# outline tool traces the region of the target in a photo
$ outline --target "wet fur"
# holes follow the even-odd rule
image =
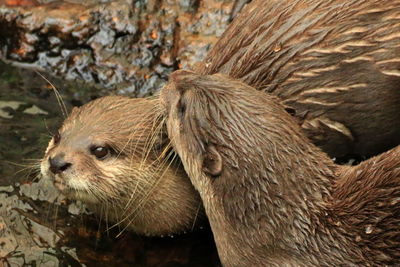
[[[387,150],[400,143],[400,56],[400,1],[389,0],[253,0],[233,22],[196,71],[201,74],[223,73],[238,79],[259,90],[271,93],[280,97],[285,105],[293,109],[300,121],[302,130],[313,142],[333,157],[341,157],[349,154],[353,155],[372,156]]]
[[[240,82],[222,75],[203,76],[182,71],[172,74],[170,83],[162,90],[161,104],[167,112],[167,129],[174,148],[180,157],[193,185],[199,192],[209,219],[222,263],[226,266],[379,266],[400,264],[400,147],[353,167],[335,165],[332,160],[304,136],[297,124],[275,97],[258,91]]]
[[[41,168],[45,178],[55,180],[62,192],[71,198],[83,200],[106,219],[110,220],[110,225],[116,223],[122,229],[128,228],[138,233],[149,235],[162,235],[191,229],[201,212],[198,196],[189,182],[184,180],[185,174],[180,170],[179,165],[168,154],[168,143],[163,142],[168,139],[164,136],[162,118],[159,110],[154,108],[156,99],[131,99],[126,97],[110,96],[95,100],[79,108],[75,108],[63,124],[59,131],[61,138],[59,143],[55,145],[53,137],[42,161]],[[49,171],[49,157],[53,157],[60,153],[65,154],[65,160],[73,164],[64,172],[55,175]],[[92,145],[106,145],[113,149],[114,153],[104,160],[98,160],[89,152]]]
[[[399,143],[400,94],[398,88],[400,81],[394,70],[400,69],[398,60],[400,39],[395,37],[399,27],[398,2],[389,0],[379,1],[359,1],[283,0],[254,0],[234,21],[197,70],[201,74],[224,73],[237,78],[258,89],[278,96],[299,121],[302,131],[315,143],[332,156],[341,156],[350,153],[372,155]],[[129,121],[132,127],[132,136],[128,139],[128,123],[120,145],[137,144],[123,149],[126,155],[120,171],[115,164],[107,168],[123,172],[127,169],[133,175],[150,179],[148,184],[142,178],[139,188],[137,182],[122,187],[119,181],[109,182],[98,181],[98,188],[91,192],[79,191],[76,187],[80,185],[87,189],[89,185],[85,176],[77,175],[72,190],[68,190],[69,197],[93,204],[108,212],[116,213],[117,221],[123,220],[122,226],[136,224],[130,220],[142,222],[131,228],[140,233],[155,234],[179,232],[189,228],[197,218],[198,196],[195,191],[187,188],[184,171],[179,166],[179,160],[174,161],[162,154],[170,141],[162,133],[164,125],[157,111],[157,100],[140,99],[128,101],[126,106],[114,102],[119,98],[106,98],[98,102],[94,101],[87,105],[92,111],[87,113],[82,109],[79,116],[90,122],[86,134],[96,134],[97,129],[103,130],[103,137],[113,143],[112,137],[119,132],[118,127]],[[169,216],[166,210],[163,218],[170,218],[172,221],[162,220],[160,225],[150,203],[157,204],[157,199],[150,196],[159,196],[161,202],[169,207],[169,200],[176,206],[180,200],[189,213],[178,216],[179,212],[172,210]],[[181,194],[155,193],[164,190],[158,185],[162,172],[162,181],[173,180],[176,192],[182,191],[184,198],[175,197]],[[102,107],[113,108],[112,117],[106,118],[107,123],[102,122]],[[129,202],[116,200],[124,190],[129,194],[137,191]],[[88,160],[86,169],[101,172],[105,169]],[[46,178],[52,175],[46,174],[48,153],[42,161],[42,172]],[[180,190],[178,181],[184,181]],[[152,230],[151,221],[157,221]],[[136,130],[141,123],[145,127]],[[49,150],[55,145],[50,142]],[[145,223],[147,217],[153,218]],[[103,105],[96,110],[99,103]],[[89,156],[83,153],[82,158]],[[99,124],[96,129],[94,122]],[[127,203],[129,208],[123,208]]]

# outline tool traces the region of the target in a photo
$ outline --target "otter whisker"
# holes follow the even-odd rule
[[[160,122],[158,124],[156,127],[152,132],[151,130],[152,133],[150,141],[146,145],[145,152],[146,150],[145,157],[142,158],[141,165],[139,166],[142,166],[146,161],[151,152],[150,148],[154,147],[154,144],[156,140],[156,136],[158,135],[162,135],[162,130],[164,129],[165,123],[165,119],[166,118],[162,117],[163,119],[158,121]],[[160,160],[159,159],[164,157],[164,154],[162,153],[158,155],[158,157],[154,160],[156,161]],[[170,140],[166,146],[165,146],[163,151],[168,150],[170,147]]]
[[[26,172],[25,177],[26,178],[31,177],[29,176],[35,175],[34,180],[36,180],[40,174],[40,166],[38,163],[41,161],[38,159],[28,159],[35,162],[27,164],[13,162],[11,161],[4,161],[4,162],[15,166],[22,167],[23,167],[14,173],[14,175],[16,175],[20,173]]]
[[[61,96],[61,95],[54,85],[45,77],[39,72],[37,71],[35,71],[38,75],[42,77],[52,88],[55,94],[56,98],[61,110],[63,117],[66,118],[68,114],[68,112],[65,104]]]
[[[110,231],[109,222],[108,213],[105,213],[105,222],[106,232],[108,236],[109,234],[109,229]],[[109,202],[105,202],[104,205],[106,210],[109,210]]]
[[[118,235],[118,236],[124,232],[127,228],[135,219],[137,215],[137,211],[141,209],[147,202],[148,199],[154,191],[157,186],[164,176],[167,171],[168,167],[172,164],[172,161],[169,161],[166,168],[164,168],[164,169],[160,176],[155,181],[153,185],[148,192],[143,198],[132,211],[126,218],[127,220],[130,216],[134,215],[133,216],[129,221],[126,226],[122,229]],[[125,221],[125,219],[121,220],[124,221]]]
[[[142,192],[146,191],[149,186],[151,187],[153,185],[150,183],[145,179],[143,179],[137,178],[133,192],[131,193],[122,214],[123,216],[130,207],[134,200],[141,197],[142,196],[138,195],[138,192]],[[150,175],[155,175],[158,173],[153,173],[152,171],[144,170],[142,170],[141,173],[146,173],[145,177],[147,177]],[[136,177],[140,177],[139,175]]]
[[[59,184],[56,180],[55,186],[67,196],[87,203],[89,208],[98,211],[102,208],[101,224],[106,226],[107,231],[116,226],[123,233],[126,225],[140,233],[153,234],[169,233],[171,226],[177,229],[190,227],[196,210],[198,196],[194,193],[189,181],[183,181],[178,178],[182,173],[180,169],[175,167],[175,155],[172,151],[170,142],[165,133],[165,119],[161,109],[157,107],[159,98],[147,99],[133,99],[116,96],[111,96],[95,100],[73,110],[58,132],[58,137],[54,137],[50,143],[44,159],[41,163],[41,168],[44,176],[52,179],[55,175],[51,169],[49,158],[63,155],[66,162],[73,164],[60,175],[64,182]],[[157,196],[155,192],[168,196],[166,191],[172,194],[174,201],[170,203]],[[106,155],[102,158],[93,151],[99,148],[106,148]],[[71,146],[76,141],[84,141],[85,147],[77,149]],[[155,212],[150,213],[142,207],[150,206],[149,203],[154,203]],[[153,224],[146,224],[145,220],[154,220]],[[170,214],[180,214],[176,218],[172,218]],[[184,189],[181,193],[178,189],[181,185]],[[140,109],[139,113],[131,112],[136,109]]]
[[[139,143],[144,135],[147,135],[147,132],[143,129],[140,127],[136,127],[135,126],[134,131],[132,131],[127,142],[129,144],[134,136],[136,139],[136,143],[134,143],[134,147],[132,149],[132,155],[134,155],[139,144]],[[148,123],[148,121],[153,121],[149,119],[152,118],[154,118],[154,114],[155,114],[153,110],[146,112],[139,120],[137,124],[138,125],[142,125]],[[139,136],[136,135],[136,134],[139,129],[141,132]]]
[[[201,201],[199,201],[199,202],[195,216],[193,220],[193,223],[191,227],[191,231],[193,231],[196,224],[196,222],[198,218],[202,205]]]
[[[159,124],[157,123],[159,119],[158,120],[158,115],[152,122],[152,127],[151,125],[150,131],[151,135],[147,135],[146,139],[144,140],[144,144],[142,154],[142,162],[146,161],[148,158],[152,150],[150,149],[153,148],[154,148],[156,141],[160,139],[159,132],[160,132],[158,126]]]
[[[150,129],[150,133],[145,140],[144,145],[144,151],[142,159],[142,164],[147,160],[151,152],[151,148],[153,148],[156,142],[160,136],[161,130],[163,127],[163,120],[160,121],[160,117],[162,117],[162,115],[159,111],[155,110],[153,111],[158,111],[154,114],[156,114],[155,118],[152,120],[152,124]]]
[[[31,171],[27,173],[27,177],[28,176],[33,172],[34,173],[40,172],[40,166],[39,169],[37,165],[33,165],[31,166],[25,166],[25,167],[20,169],[14,173],[15,175],[28,170]],[[22,166],[20,165],[19,165],[20,167]]]
[[[12,161],[5,160],[2,162],[7,163],[15,166],[22,167],[37,167],[37,166],[41,161],[41,159],[25,159],[26,161],[30,160],[28,161],[33,161],[33,163],[32,163],[27,164],[14,162]],[[40,166],[39,167],[40,169]]]
[[[158,177],[154,184],[149,184],[150,188],[148,191],[148,193],[143,196],[141,196],[142,198],[133,210],[128,210],[133,202],[134,198],[134,196],[137,194],[131,194],[129,201],[128,199],[128,204],[130,205],[126,205],[127,209],[126,208],[122,215],[126,214],[127,210],[131,212],[123,218],[112,227],[114,227],[121,224],[122,223],[129,219],[129,217],[136,213],[136,211],[140,209],[142,205],[144,205],[147,201],[147,199],[146,198],[151,194],[155,184],[161,179],[163,174]],[[150,175],[157,175],[157,173],[150,172]],[[128,222],[127,226],[129,226],[133,220],[132,220]],[[140,182],[140,180],[137,181],[137,186],[139,186]],[[127,228],[125,227],[122,231],[123,231]],[[143,193],[146,190],[142,190]],[[138,191],[136,189],[136,191],[135,193]],[[134,188],[137,189],[137,188],[138,187]]]
[[[103,214],[107,212],[105,212],[104,204],[102,203],[99,208],[98,211],[99,209],[99,219],[97,232],[97,236],[101,235],[100,234],[101,225],[103,221],[103,216],[106,216]],[[98,244],[98,242],[97,244],[98,240],[96,238],[96,248]]]
[[[137,179],[136,184],[131,195],[130,195],[129,199],[124,207],[124,210],[122,215],[126,214],[125,213],[132,203],[133,200],[138,190],[139,184],[142,181],[138,180]]]
[[[33,177],[32,182],[34,182],[39,181],[42,177],[42,173],[41,175],[40,170],[37,170],[38,173]],[[31,173],[27,174],[30,175],[30,174]]]

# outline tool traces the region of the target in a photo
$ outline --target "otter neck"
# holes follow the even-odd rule
[[[283,259],[287,259],[288,263],[296,265],[306,265],[321,264],[320,255],[327,260],[326,264],[332,264],[333,259],[329,259],[329,255],[346,255],[346,240],[342,240],[340,234],[330,231],[327,219],[330,215],[326,207],[326,202],[330,197],[333,183],[336,179],[336,166],[326,155],[299,134],[290,136],[291,141],[254,144],[250,147],[232,150],[226,150],[220,147],[221,154],[231,157],[235,154],[236,161],[229,162],[228,157],[223,156],[229,163],[221,176],[211,180],[207,177],[210,183],[197,186],[206,186],[207,190],[200,190],[204,205],[212,227],[221,258],[228,265],[237,265],[229,261],[234,258],[231,254],[239,253],[251,263],[254,258],[263,257],[262,261],[274,266],[274,262],[281,264]],[[253,138],[257,140],[266,140],[268,137]],[[238,242],[232,240],[241,240],[239,247],[234,247]],[[337,245],[331,244],[333,240],[338,240]],[[341,253],[333,253],[335,249]],[[347,262],[341,259],[337,262]]]

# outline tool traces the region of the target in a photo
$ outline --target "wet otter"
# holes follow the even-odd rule
[[[300,122],[302,130],[312,141],[333,157],[338,157],[349,154],[373,155],[400,142],[400,92],[399,88],[400,80],[396,70],[400,69],[400,61],[396,59],[400,52],[400,40],[397,36],[400,17],[396,15],[400,7],[398,1],[340,1],[304,0],[262,1],[254,0],[234,21],[203,63],[195,70],[201,74],[226,73],[258,89],[277,95]],[[113,116],[129,120],[117,120],[110,130],[100,119],[111,111],[103,111],[101,105],[96,111],[100,115],[92,115],[97,101],[88,108],[82,107],[79,116],[89,123],[96,117],[102,131],[98,133],[93,126],[86,134],[102,134],[102,138],[110,140],[118,133],[118,123],[131,125],[133,133],[142,124],[143,128],[140,135],[133,134],[130,143],[137,144],[137,149],[130,154],[132,161],[124,167],[132,169],[128,179],[133,185],[142,180],[140,171],[131,167],[138,166],[147,170],[145,175],[152,187],[143,187],[143,191],[136,196],[137,200],[151,188],[158,184],[160,179],[171,179],[177,182],[182,181],[183,192],[170,195],[171,207],[167,195],[161,194],[165,213],[146,210],[148,200],[156,205],[158,199],[144,198],[140,209],[136,208],[137,202],[123,202],[129,198],[121,198],[119,210],[123,210],[119,216],[125,218],[129,210],[138,215],[134,218],[143,222],[131,227],[139,233],[155,234],[180,232],[193,227],[193,221],[197,220],[198,196],[193,188],[190,194],[184,170],[157,152],[167,150],[168,138],[162,134],[162,127],[155,127],[160,121],[158,112],[148,112],[157,108],[157,101],[142,99],[129,101],[129,113],[123,105],[114,106]],[[72,198],[80,198],[96,207],[106,207],[115,202],[113,198],[101,193],[102,198],[90,197],[99,193],[91,186],[92,191],[87,194],[68,194]],[[48,165],[48,152],[43,159],[42,170],[44,177],[53,177]],[[103,106],[114,105],[115,98],[103,98]],[[152,140],[154,134],[159,141],[152,145],[143,140]],[[151,150],[150,157],[142,160],[144,150]],[[64,130],[75,124],[66,123],[60,131],[62,138]],[[123,188],[112,188],[111,183],[107,190],[122,192]],[[116,213],[114,209],[104,208],[104,212]],[[159,176],[160,169],[171,175]],[[70,142],[69,151],[74,151],[74,144]],[[156,159],[165,163],[158,168]],[[66,183],[64,192],[72,191]],[[169,216],[165,215],[168,211],[177,209]],[[177,192],[180,183],[173,183]],[[49,148],[54,147],[54,141],[50,141]],[[177,200],[182,201],[181,206],[177,207]],[[126,219],[123,224],[128,224],[132,220]],[[118,115],[118,108],[125,115]],[[150,218],[144,226],[147,214]],[[128,195],[135,189],[129,188]],[[151,170],[158,170],[152,176]],[[189,213],[183,216],[184,209]],[[108,129],[109,137],[104,133]],[[78,131],[70,131],[71,135]],[[52,140],[58,139],[57,134]],[[91,152],[87,151],[89,159]],[[158,222],[153,226],[148,224]]]
[[[170,83],[162,89],[161,102],[167,112],[167,128],[172,145],[180,157],[193,185],[199,192],[209,219],[222,263],[226,266],[383,266],[400,264],[400,146],[386,153],[366,161],[355,167],[335,165],[329,157],[307,139],[301,132],[297,124],[275,97],[260,92],[245,84],[222,75],[204,76],[182,71],[172,74]]]
[[[253,0],[232,23],[195,72],[202,74],[222,73],[241,80],[256,89],[268,92],[280,97],[296,114],[300,121],[302,129],[312,141],[333,157],[341,157],[349,154],[371,156],[391,148],[400,143],[400,60],[400,15],[400,2],[389,0],[377,1],[341,0]]]
[[[162,143],[169,139],[163,136],[161,118],[155,104],[156,99],[133,99],[117,96],[110,96],[95,100],[79,108],[75,108],[54,136],[48,147],[41,164],[41,171],[44,177],[54,180],[57,188],[70,198],[82,200],[104,217],[114,222],[120,222],[122,228],[128,225],[130,229],[138,233],[148,235],[160,235],[179,232],[192,228],[201,212],[201,205],[198,197],[189,181],[185,181],[185,172],[168,157],[168,144]],[[136,114],[133,110],[140,110]]]

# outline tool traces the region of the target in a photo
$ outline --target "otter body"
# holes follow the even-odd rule
[[[201,74],[223,73],[240,80],[259,90],[271,93],[279,97],[285,105],[293,109],[301,125],[302,130],[313,142],[333,157],[340,157],[348,155],[370,156],[375,155],[400,144],[400,1],[386,0],[253,0],[232,23],[196,71]]]
[[[399,32],[399,1],[387,0],[366,1],[298,0],[266,1],[254,0],[235,20],[196,71],[202,74],[221,72],[237,78],[261,91],[265,91],[278,96],[289,111],[293,113],[305,134],[332,157],[339,157],[350,154],[366,156],[375,154],[400,142],[400,103],[399,76],[400,63],[398,59],[400,43]],[[198,195],[191,185],[177,159],[167,156],[169,140],[163,133],[165,129],[157,109],[157,99],[124,100],[119,104],[121,98],[107,97],[87,104],[71,114],[59,131],[61,142],[55,145],[57,135],[53,138],[43,159],[41,168],[44,178],[54,179],[60,190],[72,199],[79,199],[89,204],[108,218],[139,233],[156,235],[179,232],[192,229],[201,212]],[[116,152],[124,151],[125,157],[115,157],[115,163],[97,160],[88,146],[93,138],[113,144],[126,144],[126,148],[118,148]],[[86,165],[82,168],[70,158],[65,162],[73,164],[63,171],[53,167],[54,173],[50,170],[50,159],[65,151],[74,155]],[[84,131],[80,131],[74,121],[81,121],[86,126]],[[112,179],[100,179],[104,173],[111,172]],[[101,147],[95,153],[104,153]],[[160,208],[159,212],[154,212],[153,207]],[[120,129],[124,130],[124,136],[120,136]],[[87,141],[82,148],[82,139]],[[64,143],[65,135],[69,141]]]
[[[204,76],[181,71],[172,75],[169,84],[162,89],[161,105],[166,109],[168,133],[174,148],[179,155],[192,183],[200,194],[211,226],[222,263],[226,266],[380,266],[400,264],[400,146],[389,152],[366,161],[355,167],[335,165],[329,157],[307,139],[301,132],[296,122],[277,101],[275,97],[260,92],[240,82],[221,75]]]

